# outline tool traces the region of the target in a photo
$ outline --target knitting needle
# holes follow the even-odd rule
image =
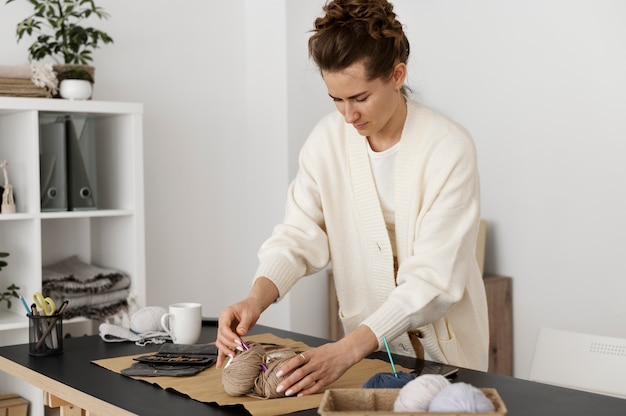
[[[243,347],[247,352],[249,349],[249,348],[243,339],[240,338]],[[263,370],[263,372],[267,371],[267,367],[263,364],[261,364],[261,366]]]
[[[229,366],[232,362],[234,358],[233,354],[229,355],[229,359],[227,363],[224,368],[225,369],[229,367]]]
[[[386,337],[387,336],[383,336],[383,339],[385,346],[390,362],[393,372],[394,375],[397,379],[398,377],[398,376],[394,363],[389,347]]]

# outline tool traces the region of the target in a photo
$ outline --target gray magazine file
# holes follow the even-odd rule
[[[56,118],[47,120],[40,120],[39,150],[40,152],[40,193],[41,211],[66,211],[68,208],[67,185],[66,148],[65,120]]]
[[[90,210],[97,209],[97,176],[95,126],[93,117],[72,115],[65,118],[67,155],[68,205],[70,210]]]

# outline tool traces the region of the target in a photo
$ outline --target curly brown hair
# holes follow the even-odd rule
[[[408,40],[404,33],[402,25],[396,18],[392,4],[385,0],[332,0],[325,5],[323,9],[325,15],[316,19],[314,25],[313,34],[310,38],[308,44],[310,56],[321,70],[332,72],[340,71],[359,61],[363,61],[369,79],[385,78],[391,76],[394,66],[399,62],[407,63],[410,50]]]

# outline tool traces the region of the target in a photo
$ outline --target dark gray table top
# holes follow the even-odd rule
[[[36,357],[28,356],[28,344],[0,347],[0,355],[23,366],[85,393],[136,414],[153,416],[168,415],[245,415],[250,414],[241,406],[221,406],[199,402],[172,390],[165,390],[152,384],[132,379],[110,371],[92,363],[93,360],[130,355],[159,350],[159,344],[140,347],[131,342],[117,343],[105,343],[96,335],[64,340],[64,354],[51,357]],[[524,415],[543,416],[565,415],[572,416],[626,415],[626,400],[538,383],[510,377],[465,369],[461,369],[453,380],[466,382],[480,388],[495,388],[508,408],[508,416]],[[323,339],[258,325],[251,333],[272,333],[278,336],[301,341],[313,347],[329,341]],[[211,342],[215,341],[216,327],[213,321],[207,320],[203,327],[201,342]],[[424,362],[406,357],[394,356],[394,362],[407,368],[419,368]],[[296,413],[309,416],[317,415],[317,408]],[[388,360],[385,353],[375,353],[373,357]]]

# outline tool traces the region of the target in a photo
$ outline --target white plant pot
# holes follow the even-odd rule
[[[92,85],[90,81],[84,80],[70,79],[66,79],[61,81],[59,88],[59,93],[62,98],[73,100],[86,100],[91,96],[92,92]]]

